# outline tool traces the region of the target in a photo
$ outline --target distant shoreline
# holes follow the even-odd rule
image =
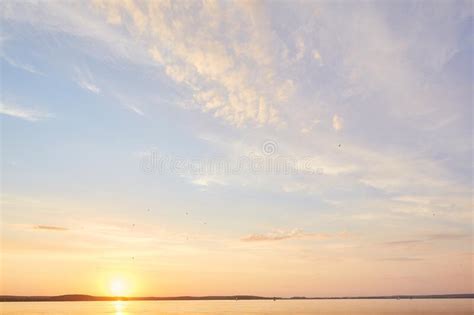
[[[466,293],[464,294],[447,294],[425,295],[401,295],[379,296],[354,296],[332,297],[291,297],[287,298],[283,297],[266,297],[247,295],[221,296],[186,296],[164,297],[119,297],[97,296],[75,294],[55,296],[23,296],[1,295],[0,298],[0,302],[52,302],[97,301],[203,301],[215,300],[219,301],[226,300],[331,300],[354,299],[434,299],[474,299],[474,293]]]

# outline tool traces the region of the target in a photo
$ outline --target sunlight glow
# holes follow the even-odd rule
[[[112,280],[109,287],[110,293],[111,295],[116,296],[126,296],[128,293],[128,288],[126,284],[123,279],[118,278]]]

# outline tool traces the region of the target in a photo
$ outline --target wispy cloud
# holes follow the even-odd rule
[[[300,229],[295,229],[288,231],[282,231],[280,230],[272,232],[260,234],[251,234],[240,239],[243,241],[248,242],[273,241],[279,241],[291,239],[305,239],[324,240],[347,237],[345,233],[334,234],[326,233],[315,233],[305,232]]]
[[[0,114],[18,118],[32,122],[34,122],[52,117],[53,115],[49,113],[17,106],[16,105],[0,103]]]
[[[6,62],[12,66],[17,68],[31,73],[41,75],[45,75],[30,64],[23,63],[16,60],[4,54],[1,55],[1,56]]]
[[[33,227],[34,229],[41,230],[58,231],[67,231],[70,229],[63,227],[57,226],[41,225],[37,225]]]
[[[417,244],[423,242],[423,240],[404,240],[400,241],[394,241],[386,242],[383,244],[390,246],[404,246],[408,245]]]
[[[95,85],[87,81],[83,80],[79,80],[78,82],[77,80],[78,85],[82,88],[89,91],[97,94],[100,93],[100,89]]]
[[[409,262],[416,261],[420,261],[424,260],[422,258],[412,257],[392,257],[388,258],[382,258],[377,260],[381,261],[385,261],[402,262]]]
[[[144,116],[145,115],[143,111],[137,107],[132,105],[127,105],[127,109],[128,108],[134,112],[135,113],[141,116]]]
[[[433,241],[452,241],[466,239],[470,239],[471,235],[467,234],[459,233],[436,233],[434,234],[429,234],[419,239],[414,239],[397,241],[393,241],[385,242],[384,245],[391,246],[408,246]]]
[[[75,79],[78,85],[82,88],[90,92],[97,94],[99,94],[101,90],[100,89],[94,82],[95,81],[91,73],[88,69],[81,69],[77,67],[75,69],[76,74],[76,78]]]
[[[201,176],[194,178],[190,181],[195,185],[202,186],[207,186],[215,184],[218,185],[226,185],[227,183],[223,180],[215,176]]]
[[[428,239],[431,240],[457,240],[462,239],[469,238],[472,236],[468,234],[454,233],[439,233],[437,234],[432,234],[428,235]]]

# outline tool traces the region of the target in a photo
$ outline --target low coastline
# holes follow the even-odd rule
[[[345,300],[349,299],[353,300],[360,299],[439,299],[474,299],[474,293],[465,293],[463,294],[443,294],[421,295],[401,295],[379,296],[352,296],[330,297],[267,297],[248,295],[218,296],[185,296],[163,297],[120,297],[98,296],[75,294],[52,296],[22,296],[4,295],[0,296],[0,302],[63,302],[86,301],[167,301],[210,301],[214,300],[218,301],[227,300],[309,300]]]

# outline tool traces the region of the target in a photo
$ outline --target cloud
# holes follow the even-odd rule
[[[311,130],[310,128],[304,127],[300,129],[300,131],[302,134],[306,134],[310,132]]]
[[[462,239],[469,238],[472,236],[468,234],[452,233],[438,233],[436,234],[432,234],[428,235],[428,238],[431,240],[457,240]]]
[[[76,77],[75,79],[78,85],[82,88],[88,91],[97,94],[101,93],[100,92],[100,88],[94,83],[94,79],[91,73],[88,69],[81,69],[77,67],[75,67]]]
[[[446,102],[429,97],[431,82],[441,82],[424,74],[439,73],[457,47],[452,41],[455,24],[443,23],[446,31],[431,39],[416,31],[402,34],[386,17],[383,5],[354,6],[345,11],[331,5],[318,4],[318,22],[311,24],[310,19],[301,19],[310,9],[311,3],[294,7],[295,27],[297,34],[284,27],[272,28],[272,6],[255,3],[197,3],[187,6],[180,3],[172,6],[156,2],[145,3],[97,1],[97,11],[81,10],[80,4],[66,5],[56,2],[36,6],[13,3],[4,6],[14,6],[14,10],[5,10],[7,19],[13,15],[36,26],[47,24],[46,31],[66,32],[82,42],[91,39],[98,45],[81,45],[81,49],[103,45],[110,45],[110,54],[94,55],[99,61],[120,58],[120,67],[127,68],[128,62],[146,66],[146,73],[158,72],[175,81],[183,99],[173,102],[190,104],[189,108],[201,111],[236,126],[251,125],[275,125],[283,121],[298,121],[298,130],[305,135],[305,143],[299,146],[283,131],[280,147],[288,152],[317,157],[315,166],[324,169],[324,176],[292,178],[276,181],[262,175],[257,182],[242,175],[238,180],[226,181],[257,190],[281,188],[286,191],[298,191],[340,201],[340,207],[358,197],[357,193],[334,196],[340,189],[365,193],[369,190],[386,193],[385,196],[422,195],[424,191],[447,192],[437,200],[448,201],[449,193],[471,195],[459,189],[454,176],[437,157],[447,154],[452,158],[452,165],[461,165],[455,158],[457,150],[441,150],[437,146],[438,140],[422,142],[427,132],[417,133],[414,138],[396,123],[400,117],[403,125],[414,123],[416,128],[426,129],[431,121],[423,109],[428,105],[438,109]],[[395,203],[387,197],[378,207],[398,216],[431,216],[439,201],[426,205]],[[337,149],[336,130],[343,130],[345,126],[343,117],[361,126],[350,142]],[[145,103],[141,97],[119,102],[140,114]],[[431,20],[420,21],[412,16],[424,12],[414,10],[405,21],[417,21],[416,30],[438,25]],[[469,138],[460,133],[449,145],[454,141],[465,142],[463,154],[470,157]],[[318,126],[318,137],[313,137],[311,120],[316,117],[327,122]],[[422,54],[419,49],[428,53],[429,64],[412,62]],[[93,78],[82,87],[93,92],[98,86]],[[361,134],[380,124],[384,125],[380,133]],[[289,106],[280,106],[297,93],[298,99]],[[207,179],[196,179],[195,185],[213,184]],[[357,205],[361,209],[376,203],[368,200]],[[443,117],[446,111],[434,109],[431,114]],[[109,93],[110,85],[100,84],[102,93]],[[420,113],[421,120],[410,121],[413,112]],[[313,68],[322,58],[328,67]],[[431,41],[430,48],[440,44],[440,49],[427,50],[426,41]],[[268,132],[270,128],[255,128],[252,133]],[[442,214],[446,216],[454,212],[446,206]],[[436,152],[436,158],[429,157],[426,152]],[[466,219],[473,215],[467,209],[464,213]],[[300,69],[294,59],[301,57]],[[458,110],[448,105],[447,111]],[[306,81],[312,88],[304,89]],[[446,15],[458,16],[447,10]],[[422,150],[425,145],[433,150]],[[442,215],[438,209],[436,219]],[[439,92],[446,88],[439,85]],[[124,93],[129,89],[118,89]]]
[[[423,242],[423,240],[404,240],[402,241],[394,241],[386,242],[383,244],[390,246],[402,246],[416,244]]]
[[[295,58],[297,62],[298,61],[300,60],[304,57],[305,51],[305,44],[303,38],[299,37],[298,39],[297,37],[296,46],[297,50]]]
[[[41,225],[38,225],[34,226],[34,229],[41,230],[58,231],[67,231],[70,229],[63,227],[57,226]]]
[[[148,46],[146,50],[150,57],[163,69],[164,73],[177,83],[186,86],[191,93],[191,102],[194,107],[226,121],[234,126],[255,125],[278,125],[281,121],[278,108],[287,102],[293,90],[293,86],[290,80],[277,73],[278,64],[275,60],[280,43],[272,31],[268,20],[262,12],[259,3],[235,3],[229,5],[217,2],[197,2],[190,5],[182,3],[169,4],[158,2],[149,2],[142,6],[135,5],[133,1],[125,2],[101,2],[96,6],[108,20],[113,16],[121,15],[121,25],[127,29],[132,37]],[[226,24],[224,29],[218,26]]]
[[[304,239],[325,240],[344,237],[346,234],[340,234],[318,233],[309,233],[299,229],[295,229],[288,231],[282,231],[280,230],[268,233],[262,234],[251,234],[242,238],[241,241],[248,242],[274,241],[278,241],[292,239]]]
[[[334,130],[338,131],[342,129],[343,127],[343,118],[336,114],[335,114],[332,119],[332,125],[334,129]]]
[[[74,67],[74,73],[75,71],[74,79],[79,86],[83,89],[90,92],[97,94],[102,94],[106,97],[109,97],[115,99],[115,101],[134,113],[141,116],[145,116],[144,111],[136,103],[150,103],[152,100],[147,100],[145,96],[141,95],[137,98],[130,94],[117,88],[113,88],[109,85],[104,91],[98,86],[96,82],[97,80],[88,67]]]
[[[46,119],[52,117],[53,115],[49,113],[39,111],[31,109],[28,109],[9,104],[0,103],[0,114],[1,114],[33,122]]]
[[[322,58],[319,51],[317,50],[313,50],[313,58],[319,62],[321,65],[322,63]]]
[[[313,119],[313,120],[306,124],[300,130],[301,133],[303,134],[307,134],[311,132],[321,121],[320,119]]]
[[[84,80],[79,80],[81,81],[77,81],[79,86],[84,89],[94,93],[98,94],[100,93],[100,89],[95,85],[91,83]]]
[[[141,116],[144,116],[145,115],[143,111],[137,107],[129,104],[124,105],[135,113]]]
[[[393,257],[389,258],[382,258],[377,260],[382,261],[386,261],[403,262],[420,261],[424,260],[423,259],[414,257]]]
[[[192,184],[199,186],[204,186],[206,187],[210,185],[227,185],[227,183],[223,180],[219,178],[216,176],[199,176],[191,180]]]
[[[452,241],[466,239],[470,239],[471,235],[467,234],[459,233],[434,233],[436,234],[431,234],[425,235],[423,238],[417,239],[399,241],[395,241],[385,242],[384,245],[393,246],[400,246],[413,245],[433,241],[444,241],[444,240],[448,241]]]
[[[397,213],[411,215],[415,215],[423,217],[439,218],[463,221],[468,220],[472,217],[472,201],[469,196],[455,195],[451,195],[448,190],[448,186],[454,187],[451,185],[447,185],[443,190],[436,194],[433,190],[437,187],[432,185],[432,190],[429,194],[423,195],[400,195],[392,199],[394,201],[390,202],[394,205],[392,212]]]
[[[5,54],[2,54],[1,56],[6,62],[12,66],[25,71],[32,73],[32,74],[43,75],[43,74],[34,67],[31,65],[17,61],[10,57]]]

